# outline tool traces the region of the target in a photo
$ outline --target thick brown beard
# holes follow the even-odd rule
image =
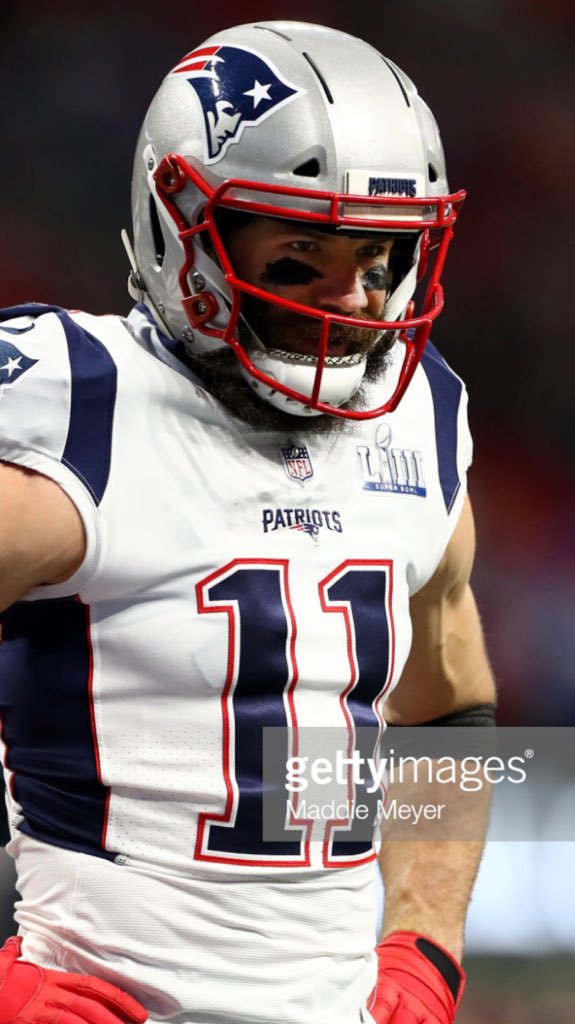
[[[255,395],[252,389],[241,374],[239,362],[232,349],[222,349],[189,357],[190,367],[213,397],[220,402],[237,418],[259,430],[292,433],[326,434],[341,430],[349,422],[345,418],[329,415],[311,416],[304,413],[299,415],[283,412]],[[390,353],[394,343],[395,332],[388,331],[383,334],[368,353],[364,381],[371,383],[383,378],[391,361]],[[344,405],[344,409],[361,409],[365,407],[365,389],[363,384],[356,394]]]

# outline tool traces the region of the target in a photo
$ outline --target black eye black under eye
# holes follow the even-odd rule
[[[325,275],[304,261],[288,257],[285,257],[274,262],[269,262],[259,280],[264,284],[273,285],[308,285],[315,279],[321,278]]]
[[[366,291],[381,291],[386,290],[389,280],[389,273],[388,268],[383,265],[379,265],[373,267],[366,271],[362,278],[362,282],[363,286]]]

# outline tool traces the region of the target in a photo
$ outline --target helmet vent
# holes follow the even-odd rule
[[[150,219],[154,245],[154,249],[157,265],[161,267],[164,260],[166,246],[154,198],[151,194],[149,199]]]
[[[382,55],[382,59],[396,80],[399,86],[404,97],[406,103],[409,108],[411,105],[409,97],[403,83],[396,70],[393,64]]]
[[[316,65],[308,53],[304,52],[301,54],[307,61],[316,75],[322,87],[327,99],[330,104],[334,103],[333,97],[329,88],[324,78]]]
[[[436,168],[430,163],[428,166],[428,172],[429,180],[432,184],[438,180],[438,174]]]
[[[320,165],[317,158],[311,158],[294,169],[292,173],[295,175],[303,177],[314,178],[318,177],[320,173]]]

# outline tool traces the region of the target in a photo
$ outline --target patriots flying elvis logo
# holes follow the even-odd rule
[[[205,134],[205,160],[208,165],[221,160],[230,145],[239,141],[245,128],[256,126],[297,97],[306,91],[288,82],[270,62],[255,52],[243,47],[223,45],[215,45],[194,50],[184,57],[172,70],[171,75],[184,75],[197,94],[203,111]]]
[[[0,338],[0,398],[4,386],[12,384],[25,372],[33,366],[38,360],[29,358],[25,355],[14,345],[5,341]],[[9,333],[17,333],[7,328],[0,328],[3,331],[9,331]]]

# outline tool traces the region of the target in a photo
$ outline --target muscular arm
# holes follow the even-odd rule
[[[79,514],[71,500],[55,482],[42,475],[11,464],[0,463],[0,610],[4,609],[27,594],[33,587],[43,584],[58,583],[68,579],[80,565],[85,551],[84,528]]]
[[[413,647],[402,678],[384,709],[389,724],[416,725],[474,705],[495,701],[495,686],[485,650],[478,613],[469,583],[475,547],[474,527],[470,505],[467,501],[444,557],[432,579],[412,600]],[[465,916],[484,845],[479,841],[444,841],[422,840],[383,843],[380,861],[386,892],[383,937],[394,931],[405,930],[426,934],[440,943],[458,959],[462,956]]]

